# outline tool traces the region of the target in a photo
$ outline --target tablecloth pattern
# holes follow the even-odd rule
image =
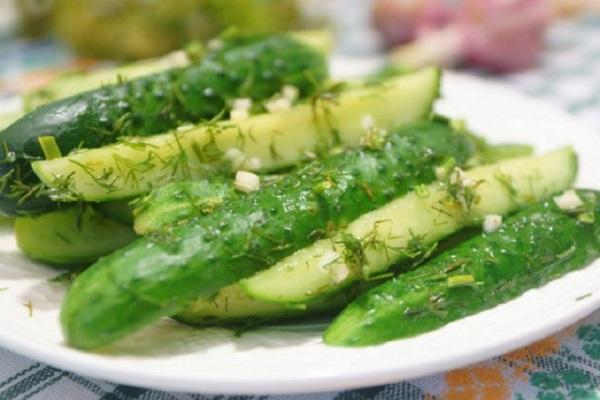
[[[465,368],[425,378],[359,390],[330,393],[283,396],[220,396],[163,392],[128,386],[86,378],[33,361],[0,348],[0,400],[111,399],[170,400],[336,400],[431,399],[489,400],[513,398],[519,400],[529,399],[550,400],[573,399],[587,400],[600,399],[600,310],[595,314],[551,337],[506,355]],[[548,47],[538,68],[498,79],[540,98],[554,103],[568,110],[600,133],[600,17],[588,17],[559,25],[551,30],[548,39]],[[51,43],[26,44],[0,40],[0,76],[15,75],[33,67],[64,64],[69,58],[68,53]]]

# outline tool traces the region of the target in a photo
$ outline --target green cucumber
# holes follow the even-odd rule
[[[43,105],[60,99],[98,88],[104,85],[112,85],[122,81],[131,80],[146,75],[154,74],[168,69],[186,67],[192,62],[187,52],[180,50],[159,58],[143,60],[112,68],[106,68],[85,72],[67,72],[57,77],[43,87],[23,94],[24,112],[30,112]]]
[[[475,168],[467,172],[465,179],[477,184],[472,187],[462,187],[459,183],[437,182],[401,197],[374,211],[363,215],[351,224],[337,236],[322,240],[280,261],[268,269],[240,282],[241,287],[251,298],[269,302],[294,303],[304,303],[324,294],[335,292],[358,280],[384,272],[392,265],[402,259],[421,257],[432,249],[439,240],[467,226],[478,223],[488,214],[508,214],[532,202],[544,199],[571,186],[576,178],[577,168],[576,156],[571,148],[565,148],[540,157],[518,158],[487,166]]]
[[[200,299],[188,305],[173,318],[179,321],[192,326],[223,326],[235,329],[243,329],[300,318],[324,315],[330,315],[339,311],[359,295],[380,284],[381,279],[374,279],[358,284],[331,296],[324,296],[304,304],[289,304],[268,303],[252,299],[245,294],[237,283],[221,289],[217,294],[206,299]],[[463,230],[441,242],[435,251],[434,256],[470,238],[479,233],[479,229],[472,228]],[[402,269],[403,265],[397,265],[394,269]]]
[[[23,97],[24,111],[29,112],[44,104],[100,87],[104,85],[112,85],[122,81],[128,81],[143,76],[158,73],[169,69],[185,67],[200,60],[202,56],[202,48],[196,43],[192,43],[183,50],[178,50],[157,58],[146,59],[109,68],[102,68],[84,72],[70,71],[62,74],[55,78],[49,83],[38,89],[25,93]],[[329,54],[333,45],[331,36],[326,30],[311,30],[291,32],[290,36],[323,54]],[[0,121],[0,130],[4,127]],[[17,119],[16,115],[13,121]]]
[[[491,164],[511,158],[524,157],[533,155],[534,149],[532,145],[517,143],[509,143],[491,144],[484,138],[478,135],[469,129],[465,121],[460,119],[452,119],[440,114],[435,114],[432,118],[433,120],[450,124],[456,130],[471,136],[476,144],[477,153],[468,166],[472,167],[480,165]]]
[[[325,55],[330,55],[334,46],[334,38],[331,31],[324,29],[314,29],[310,30],[303,30],[293,31],[289,33],[294,39],[316,50]]]
[[[327,76],[327,63],[322,54],[287,35],[275,35],[266,37],[249,38],[237,37],[224,41],[221,49],[207,53],[201,62],[186,67],[173,69],[92,90],[46,104],[27,114],[0,132],[0,210],[6,214],[38,213],[46,210],[53,205],[28,165],[30,161],[43,159],[43,152],[38,139],[42,136],[53,136],[63,155],[80,148],[97,148],[131,136],[147,136],[168,131],[184,123],[196,123],[223,115],[235,98],[248,97],[259,103],[280,92],[284,85],[292,85],[298,89],[300,96],[308,96],[315,92]]]
[[[45,104],[91,90],[96,89],[104,85],[111,85],[119,82],[134,79],[146,75],[157,73],[168,69],[184,67],[192,62],[187,51],[179,50],[159,58],[143,60],[111,68],[102,68],[90,71],[70,71],[61,74],[40,88],[24,93],[22,97],[23,106],[21,111],[0,114],[0,130],[3,130],[25,114]],[[320,38],[320,31],[302,33],[298,36],[303,40],[306,34],[306,42],[320,51],[326,51],[327,37]]]
[[[135,219],[134,230],[141,235],[156,231],[163,227],[209,213],[222,204],[239,196],[231,181],[223,181],[216,179],[209,180],[176,182],[154,190],[147,195],[134,200],[135,210],[134,208]],[[531,155],[532,151],[531,146],[506,144],[500,145],[492,145],[486,144],[477,150],[475,157],[470,160],[469,165],[476,163],[486,164],[520,156]],[[268,179],[279,179],[280,176],[263,176],[263,183]],[[109,205],[114,203],[99,203],[99,207]]]
[[[128,202],[124,201],[115,201],[113,202],[89,203],[96,211],[104,216],[120,223],[127,226],[133,226],[134,222],[134,211],[132,206]]]
[[[360,297],[346,308],[325,331],[324,340],[327,344],[341,346],[366,346],[412,336],[439,328],[448,323],[493,307],[512,299],[532,288],[538,287],[569,272],[584,267],[600,256],[600,192],[579,190],[578,194],[589,209],[583,213],[568,213],[559,209],[552,199],[530,207],[507,219],[496,232],[482,234],[465,242],[411,271],[383,284]]]
[[[0,114],[0,130],[4,129],[18,119],[22,114],[23,113],[16,111],[12,111],[14,112],[8,112]]]
[[[479,150],[477,155],[473,161],[477,164],[491,164],[508,159],[522,157],[531,156],[534,151],[533,147],[529,145],[519,144],[505,144],[491,145],[487,144],[486,146]]]
[[[16,218],[14,228],[17,243],[22,252],[32,259],[52,265],[63,267],[76,267],[93,263],[100,257],[108,254],[134,240],[136,236],[130,227],[104,217],[95,212],[89,205],[76,205],[36,216],[20,217]]]
[[[174,315],[192,301],[213,295],[222,288],[265,268],[334,229],[410,190],[414,185],[435,180],[434,167],[452,158],[461,166],[473,155],[473,141],[443,124],[425,122],[392,132],[380,141],[368,141],[379,146],[334,155],[324,160],[310,163],[266,187],[250,193],[236,201],[231,201],[198,220],[166,228],[143,238],[101,260],[77,278],[66,296],[61,315],[63,329],[68,342],[75,347],[92,348],[107,344],[164,316]]]
[[[365,131],[360,122],[368,116],[379,128],[390,128],[420,120],[429,115],[433,102],[438,96],[440,77],[438,69],[427,69],[416,73],[391,80],[381,84],[342,92],[336,98],[329,94],[316,97],[311,104],[302,104],[284,112],[258,115],[237,122],[225,121],[202,126],[183,132],[175,132],[92,150],[77,152],[67,157],[33,163],[33,169],[44,183],[60,192],[66,190],[66,198],[78,198],[90,201],[104,201],[132,197],[174,181],[201,179],[207,177],[206,165],[223,165],[225,156],[234,152],[242,162],[232,167],[256,171],[268,171],[293,165],[306,158],[308,153],[322,151],[335,144],[357,146]]]
[[[215,179],[210,180],[175,182],[154,190],[147,195],[134,200],[134,207],[135,221],[134,228],[137,233],[142,235],[159,230],[163,227],[177,223],[209,213],[222,204],[239,196],[239,192],[235,190],[232,182]],[[487,145],[477,150],[476,154],[468,164],[485,164],[532,154],[531,146],[510,144],[492,145]],[[267,179],[279,179],[280,175],[263,176],[263,183]],[[98,203],[98,208],[113,204],[114,203]],[[108,216],[118,217],[113,213],[108,212]],[[131,223],[127,219],[125,223]]]
[[[151,233],[171,225],[200,217],[211,213],[224,204],[239,199],[243,194],[236,189],[233,181],[216,177],[210,180],[175,182],[154,190],[148,194],[133,201],[134,229],[138,234],[143,235]],[[265,187],[281,179],[283,175],[263,175],[261,179],[261,187]],[[102,205],[111,203],[98,203]]]
[[[231,181],[214,179],[210,180],[176,182],[154,190],[147,195],[134,201],[134,230],[141,235],[148,234],[175,223],[211,213],[222,205],[241,196],[240,192],[236,190]]]

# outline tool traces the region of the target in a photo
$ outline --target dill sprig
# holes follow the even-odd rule
[[[444,184],[447,195],[445,203],[448,203],[457,207],[467,214],[471,211],[472,207],[480,201],[480,196],[477,192],[476,188],[483,183],[483,180],[475,181],[465,175],[464,171],[457,167],[446,177]]]
[[[31,318],[33,315],[33,304],[31,300],[26,301],[28,302],[21,304],[27,309],[28,315]]]
[[[348,232],[343,232],[337,239],[336,243],[343,245],[343,251],[342,255],[345,263],[352,270],[360,276],[362,273],[362,268],[366,261],[362,241]]]
[[[317,89],[315,93],[309,100],[314,124],[317,126],[319,125],[319,116],[321,115],[326,128],[327,135],[320,134],[320,143],[316,146],[315,150],[318,156],[325,156],[331,148],[340,144],[341,140],[338,129],[335,126],[331,106],[339,105],[338,100],[340,94],[347,85],[343,82],[338,82],[326,87],[315,86]]]
[[[427,234],[416,234],[411,230],[409,230],[410,239],[408,241],[406,245],[401,252],[403,256],[413,261],[412,264],[416,265],[420,263],[431,256],[437,247],[437,242],[430,243],[428,244],[426,240]]]
[[[49,278],[47,281],[51,283],[69,284],[73,282],[74,280],[83,270],[74,270],[72,271],[66,271],[59,274],[52,278]]]
[[[495,178],[507,191],[513,199],[517,199],[518,193],[514,185],[514,182],[512,176],[506,174],[500,171],[495,174]]]

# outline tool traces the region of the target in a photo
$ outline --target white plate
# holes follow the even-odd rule
[[[539,289],[529,291],[514,301],[453,323],[441,329],[412,339],[395,341],[384,345],[361,349],[345,349],[325,347],[320,339],[322,326],[310,325],[253,331],[236,338],[228,331],[220,329],[193,330],[169,321],[164,321],[119,345],[113,354],[90,354],[68,348],[64,345],[58,323],[58,310],[63,291],[60,285],[47,282],[56,272],[28,261],[17,252],[12,234],[5,230],[0,237],[0,288],[9,288],[0,293],[0,345],[35,359],[84,375],[134,385],[171,390],[211,393],[285,393],[327,391],[387,383],[432,374],[499,355],[549,335],[587,315],[600,306],[600,263],[570,274]],[[444,84],[444,98],[438,109],[454,116],[467,119],[470,126],[493,141],[532,142],[541,152],[571,143],[579,153],[581,170],[579,182],[580,186],[600,188],[600,162],[597,152],[600,148],[600,137],[559,110],[503,87],[467,76],[447,75]],[[26,305],[31,300],[34,315],[29,316]]]

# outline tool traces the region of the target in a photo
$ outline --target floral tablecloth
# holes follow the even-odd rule
[[[286,396],[213,396],[194,394],[168,393],[89,379],[30,360],[0,348],[0,400],[127,399],[165,400],[170,399],[227,400],[313,400],[451,399],[469,400],[522,399],[557,400],[564,399],[600,399],[600,310],[596,313],[563,331],[530,346],[500,357],[462,369],[420,379],[366,389],[332,393]],[[559,25],[550,32],[548,46],[539,68],[499,79],[537,97],[557,104],[568,110],[600,133],[600,18],[590,17]],[[6,82],[34,67],[63,64],[70,61],[68,53],[51,43],[26,44],[0,39],[0,76],[9,77]]]

